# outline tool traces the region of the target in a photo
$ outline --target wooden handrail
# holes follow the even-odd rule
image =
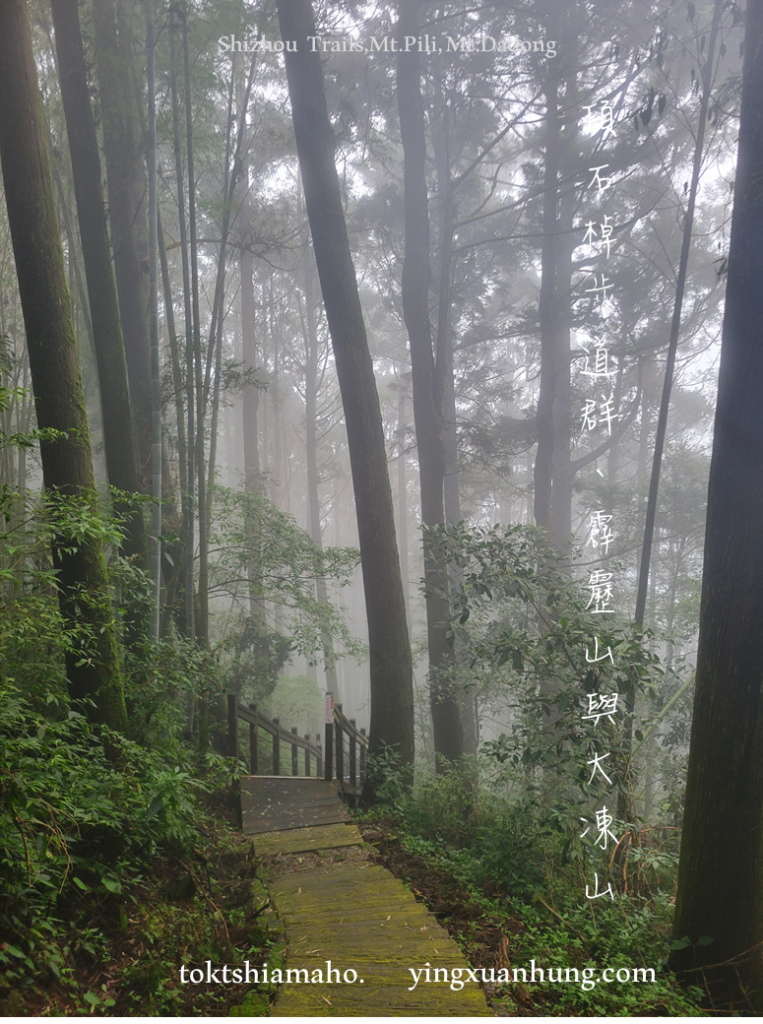
[[[323,768],[323,752],[320,745],[320,737],[316,735],[316,742],[312,742],[308,735],[303,738],[297,735],[294,729],[289,730],[281,726],[278,718],[270,719],[254,705],[247,707],[239,703],[236,694],[228,694],[228,748],[230,756],[240,758],[238,727],[238,720],[246,721],[250,726],[249,765],[252,775],[259,774],[259,737],[258,732],[261,728],[273,738],[273,775],[281,775],[280,758],[281,744],[288,744],[291,749],[291,774],[298,774],[298,750],[304,750],[305,774],[310,776],[313,763],[320,778]]]
[[[331,717],[331,722],[326,723],[325,738],[326,761],[324,767],[324,777],[328,780],[337,780],[344,795],[352,797],[356,803],[360,795],[365,772],[368,749],[368,739],[365,729],[358,729],[355,720],[346,718],[343,713],[341,705],[335,705]],[[327,697],[327,704],[333,704],[333,695],[329,693]],[[347,745],[347,758],[345,754],[345,741]]]
[[[368,739],[365,728],[358,729],[355,720],[344,717],[341,705],[333,706],[333,695],[327,693],[327,700],[333,708],[330,721],[326,723],[324,749],[321,748],[320,735],[314,743],[307,734],[303,738],[297,735],[296,728],[285,729],[276,717],[271,720],[254,705],[248,707],[239,703],[237,695],[231,693],[228,697],[228,745],[230,755],[238,759],[240,755],[239,747],[238,720],[246,721],[250,726],[249,758],[251,775],[259,775],[259,739],[258,730],[262,729],[273,738],[273,775],[281,775],[280,752],[281,743],[291,747],[291,774],[298,775],[298,750],[304,750],[304,774],[311,777],[314,764],[316,776],[331,781],[337,780],[343,794],[356,799],[360,793],[365,772],[368,749]]]

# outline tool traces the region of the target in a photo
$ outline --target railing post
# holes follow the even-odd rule
[[[273,718],[272,722],[275,727],[275,732],[273,735],[273,741],[272,745],[273,751],[273,774],[276,776],[280,775],[280,724],[278,718]]]
[[[356,740],[355,735],[356,719],[350,719],[350,723],[353,729],[350,733],[349,750],[349,773],[351,786],[356,787]]]
[[[327,691],[326,695],[325,716],[325,737],[324,760],[324,776],[325,780],[331,782],[333,778],[333,732],[334,704],[333,693]]]
[[[321,739],[320,734],[316,734],[316,745],[317,749],[316,760],[316,775],[319,779],[323,773],[323,761],[321,745]]]
[[[228,728],[228,746],[229,756],[238,759],[239,754],[238,739],[238,732],[237,709],[238,698],[236,694],[227,694]]]
[[[343,731],[341,723],[342,710],[342,706],[340,703],[337,707],[338,715],[335,721],[335,748],[336,776],[342,785],[344,784],[344,758]]]
[[[298,748],[296,743],[292,742],[291,745],[291,754],[292,776],[298,776]],[[297,728],[293,727],[290,732],[296,737],[297,735]]]
[[[310,741],[310,737],[309,734],[305,734],[304,738],[306,742],[305,753],[304,757],[305,763],[305,775],[309,777],[311,774],[311,764],[310,749],[309,745]]]
[[[257,775],[259,770],[258,732],[258,726],[255,720],[254,724],[250,723],[249,730],[250,760],[250,770],[252,775]],[[255,718],[257,717],[257,704],[250,704],[249,709]]]
[[[363,739],[360,745],[360,762],[359,775],[361,784],[365,781],[366,766],[367,742],[366,737],[366,732],[365,728],[361,728],[360,732]]]

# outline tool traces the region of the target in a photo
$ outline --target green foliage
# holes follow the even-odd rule
[[[125,880],[156,853],[191,843],[196,835],[194,793],[207,788],[187,763],[179,765],[123,737],[95,732],[84,716],[60,693],[39,691],[33,703],[11,679],[0,683],[0,897],[0,928],[11,940],[11,947],[0,951],[0,961],[10,982],[34,967],[60,973],[63,961],[52,937],[53,928],[66,920],[67,905],[84,892],[105,903],[119,896]],[[117,751],[118,761],[107,755],[104,740],[108,740],[110,752]],[[12,949],[23,949],[23,958],[16,957]]]
[[[85,915],[74,939],[68,931],[85,906],[96,920],[125,921],[124,898],[152,858],[191,849],[198,842],[199,798],[220,781],[222,765],[214,764],[201,778],[182,738],[186,705],[207,670],[207,658],[182,641],[170,638],[147,651],[136,648],[125,654],[131,738],[89,724],[86,704],[73,704],[68,695],[63,650],[76,650],[79,658],[89,658],[92,636],[76,625],[64,628],[47,551],[51,537],[67,535],[74,545],[93,534],[114,547],[120,541],[119,522],[103,515],[87,500],[65,498],[41,504],[6,491],[0,500],[7,530],[0,538],[0,662],[8,668],[0,681],[0,935],[0,999],[12,987],[18,993],[34,982],[55,980],[71,992],[78,992],[73,965],[84,957],[97,961],[106,955],[107,935]],[[115,558],[111,577],[122,608],[143,598],[145,579],[136,568]],[[102,990],[77,994],[84,1012],[107,1012],[114,1002]]]
[[[469,899],[469,916],[479,934],[482,915],[507,935],[510,968],[531,970],[532,961],[545,970],[558,967],[578,969],[581,978],[600,979],[594,984],[557,984],[546,980],[522,986],[521,1013],[527,1014],[528,1000],[532,1005],[531,1015],[576,1016],[702,1015],[699,990],[683,991],[666,969],[672,926],[675,859],[651,873],[652,890],[646,895],[619,894],[617,901],[584,899],[585,881],[581,860],[565,850],[565,817],[530,799],[514,800],[502,788],[484,783],[490,772],[490,759],[469,760],[441,775],[421,774],[412,795],[395,788],[395,765],[387,762],[386,775],[392,798],[371,814],[394,815],[396,836],[408,853],[423,859],[436,872],[454,876]],[[654,968],[656,983],[603,983],[599,973],[605,968],[645,968]],[[496,990],[493,1005],[500,1013],[517,1014],[518,986],[510,984]],[[606,857],[596,865],[601,880],[607,873]],[[644,846],[642,862],[656,851]]]
[[[259,704],[271,694],[276,686],[279,673],[288,661],[293,647],[292,640],[250,616],[242,615],[236,627],[230,630],[221,645],[222,671],[227,691],[238,693],[242,702]]]
[[[366,757],[366,781],[377,805],[401,813],[409,804],[409,787],[407,773],[403,767],[399,751],[382,741],[377,749]]]
[[[451,633],[458,655],[456,675],[463,688],[478,695],[483,706],[494,709],[510,719],[510,730],[483,745],[483,751],[504,769],[500,777],[517,797],[543,800],[548,811],[553,804],[566,804],[570,820],[578,817],[575,801],[596,796],[601,777],[590,783],[586,764],[596,755],[609,754],[608,769],[615,785],[629,795],[632,782],[629,741],[623,730],[626,708],[638,699],[645,723],[664,703],[665,679],[662,664],[650,645],[651,633],[639,637],[631,623],[616,616],[592,615],[582,583],[560,569],[558,559],[546,548],[542,532],[527,526],[470,528],[463,524],[431,531],[444,559],[454,567],[457,584],[452,594],[453,618]],[[591,702],[615,695],[617,714],[597,720],[589,717]],[[601,658],[593,663],[595,638]],[[636,741],[642,734],[637,724]]]
[[[342,616],[333,606],[317,600],[315,582],[319,577],[338,587],[347,586],[360,557],[354,549],[327,548],[321,552],[306,532],[298,527],[293,517],[282,511],[261,495],[216,488],[210,558],[211,569],[210,596],[225,594],[241,607],[248,607],[251,596],[266,600],[277,608],[294,650],[311,657],[331,640],[337,647],[341,646],[353,656],[362,656],[366,649],[351,634]]]
[[[696,994],[685,995],[666,973],[677,862],[677,832],[669,826],[642,828],[613,820],[614,835],[622,838],[618,862],[595,845],[579,819],[592,816],[606,792],[609,803],[616,795],[589,779],[592,756],[605,753],[615,783],[630,792],[630,749],[623,734],[622,715],[586,721],[590,700],[616,693],[619,711],[638,697],[644,709],[645,728],[656,722],[674,678],[667,685],[659,659],[624,619],[591,615],[581,582],[561,570],[539,531],[524,526],[473,530],[462,524],[430,531],[440,555],[454,569],[452,636],[458,657],[452,679],[509,719],[509,729],[482,745],[481,754],[437,774],[420,771],[412,796],[394,788],[395,765],[388,765],[386,785],[403,847],[455,878],[471,895],[475,908],[504,919],[512,968],[529,967],[531,960],[547,968],[654,967],[659,980],[653,984],[533,985],[527,989],[535,1013],[582,1015],[698,1014]],[[618,900],[587,900],[584,894],[596,871],[602,887],[612,882]],[[497,991],[497,1004],[515,1014],[515,987]],[[611,648],[613,658],[591,663],[586,657],[596,636],[600,654]]]

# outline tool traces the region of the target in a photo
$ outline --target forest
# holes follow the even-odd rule
[[[295,1015],[703,1016],[763,1013],[763,191],[763,0],[275,0],[0,0],[0,958],[0,1012],[8,1016],[286,1016],[287,968],[304,966],[285,891],[312,872],[330,881],[355,870],[397,888],[450,949],[446,979],[482,971],[468,1005],[458,983],[430,985],[428,953],[412,952],[386,988],[320,987]],[[344,839],[284,846],[296,824],[248,828],[249,800],[325,777]],[[251,984],[218,984],[213,965],[269,963]],[[326,924],[326,956],[354,965],[338,926]]]

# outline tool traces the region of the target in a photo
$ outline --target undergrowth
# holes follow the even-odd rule
[[[179,968],[258,960],[271,944],[267,902],[256,879],[252,852],[230,826],[236,824],[228,796],[235,765],[212,753],[200,764],[192,759],[190,748],[168,734],[163,751],[93,728],[59,691],[25,696],[11,678],[0,683],[0,1005],[6,1014],[170,1015],[226,1013],[242,994],[218,985],[180,985]],[[261,996],[259,1013],[267,1010],[268,993]]]
[[[0,578],[0,663],[6,667],[0,682],[0,1012],[9,1015],[170,1015],[227,1013],[244,993],[217,985],[180,985],[179,968],[215,963],[258,962],[272,944],[269,908],[255,877],[253,856],[237,833],[231,793],[240,766],[214,752],[201,757],[185,736],[189,694],[199,703],[202,677],[210,677],[211,659],[182,640],[170,639],[145,649],[122,648],[131,735],[122,736],[90,722],[88,705],[69,700],[60,647],[67,642],[50,573],[26,551],[18,558],[28,569],[25,580]],[[123,622],[140,615],[143,577],[118,561],[113,594]],[[249,1015],[267,1012],[268,992],[249,997]]]
[[[365,813],[365,838],[376,846],[380,861],[409,883],[460,943],[473,967],[493,967],[498,981],[500,968],[518,970],[517,983],[486,985],[493,1010],[501,1015],[642,1016],[704,1016],[701,990],[681,988],[666,968],[671,939],[675,878],[675,852],[663,850],[651,860],[642,854],[617,865],[611,853],[596,860],[569,839],[569,808],[548,807],[537,793],[525,792],[524,799],[510,799],[504,787],[485,784],[486,763],[473,758],[439,776],[422,772],[412,795],[400,784],[394,756],[384,751],[371,765],[382,800]],[[588,967],[588,979],[599,979],[603,970],[654,968],[655,981],[582,984]],[[612,879],[615,899],[585,899],[585,880],[595,867],[603,887]],[[547,972],[576,967],[580,981],[549,983]]]

